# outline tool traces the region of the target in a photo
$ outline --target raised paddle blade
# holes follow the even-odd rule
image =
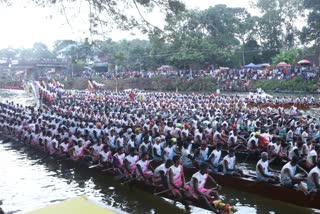
[[[92,165],[88,167],[90,169],[95,168],[100,166],[100,164],[95,164],[97,165]]]

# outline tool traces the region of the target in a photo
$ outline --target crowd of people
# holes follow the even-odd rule
[[[273,68],[269,67],[259,68],[236,68],[232,69],[226,68],[214,69],[210,68],[201,70],[196,70],[192,71],[188,70],[177,70],[170,67],[170,69],[153,70],[143,71],[128,71],[118,72],[96,73],[92,71],[87,71],[80,75],[84,78],[91,78],[98,75],[106,79],[127,79],[144,78],[148,79],[153,78],[158,76],[165,77],[170,79],[181,78],[185,78],[189,80],[200,78],[211,78],[214,80],[219,82],[220,88],[224,91],[247,91],[251,90],[250,82],[256,80],[269,80],[278,79],[276,80],[291,79],[297,77],[303,78],[307,81],[312,80],[319,77],[318,68],[316,67],[304,67],[301,66],[293,68]]]
[[[63,155],[68,156],[75,160],[89,160],[107,168],[109,167],[128,178],[141,179],[154,185],[165,185],[177,199],[183,200],[187,191],[196,197],[207,199],[212,196],[219,198],[218,192],[205,188],[205,184],[208,178],[219,187],[208,172],[217,173],[233,176],[243,176],[243,171],[237,168],[236,155],[239,150],[254,154],[261,154],[261,160],[257,163],[256,174],[258,181],[275,183],[279,181],[279,177],[269,172],[269,163],[278,160],[287,162],[283,167],[280,173],[280,181],[282,185],[292,187],[296,184],[300,183],[302,179],[294,176],[298,168],[307,176],[308,191],[319,192],[320,163],[318,159],[320,134],[320,121],[310,116],[302,116],[297,109],[292,110],[268,107],[263,109],[255,107],[250,107],[239,97],[234,97],[193,94],[187,95],[175,93],[149,92],[141,96],[136,95],[132,96],[124,92],[117,93],[109,91],[67,93],[48,107],[44,106],[38,109],[31,107],[26,107],[10,102],[0,103],[0,131],[15,136],[25,143],[45,151],[52,155]],[[183,168],[196,168],[200,170],[193,175],[188,186],[185,181]],[[229,152],[223,156],[224,149]],[[157,164],[151,164],[151,160]]]

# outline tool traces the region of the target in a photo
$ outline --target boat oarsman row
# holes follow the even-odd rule
[[[90,168],[98,168],[121,176],[125,183],[139,182],[151,186],[167,196],[179,201],[188,209],[191,201],[207,209],[215,211],[232,212],[233,208],[228,204],[223,204],[217,191],[221,188],[219,184],[232,186],[233,182],[237,187],[258,193],[259,189],[266,188],[273,192],[263,191],[266,196],[308,207],[319,208],[319,175],[320,171],[318,159],[319,121],[309,116],[302,116],[297,109],[271,108],[261,108],[238,105],[236,109],[232,105],[220,104],[210,96],[205,95],[150,92],[135,96],[123,92],[117,93],[108,91],[92,92],[87,91],[67,94],[55,100],[54,104],[38,108],[26,107],[9,102],[0,104],[0,127],[2,132],[19,139],[25,144],[37,149],[59,159],[66,158],[74,161],[91,163]],[[251,156],[262,155],[256,166],[256,172],[238,169],[235,158],[241,152],[247,154],[244,163]],[[284,165],[280,172],[269,170],[271,163]],[[289,193],[290,197],[280,197]],[[215,187],[207,188],[208,183]],[[299,190],[293,189],[299,185]],[[228,154],[222,154],[226,150]],[[296,174],[300,170],[302,174]],[[185,178],[192,176],[190,180]],[[303,181],[307,181],[306,187]]]

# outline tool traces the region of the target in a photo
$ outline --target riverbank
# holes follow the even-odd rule
[[[248,81],[242,80],[226,80],[219,83],[217,80],[209,77],[205,77],[193,79],[179,78],[174,78],[159,76],[151,78],[139,78],[112,80],[99,77],[95,77],[90,80],[104,84],[104,89],[115,90],[121,90],[134,88],[136,89],[152,91],[173,91],[196,92],[215,92],[219,87],[222,92],[244,92],[253,91],[258,88],[261,88],[265,91],[271,93],[277,92],[282,93],[290,93],[294,94],[301,93],[320,93],[320,82],[318,77],[311,80],[306,80],[303,78],[299,77],[286,80],[252,80]],[[65,85],[65,89],[72,89],[83,90],[88,88],[88,79],[77,77],[70,77],[58,80]],[[3,81],[0,80],[0,86],[6,86]],[[17,81],[14,85],[18,85]],[[11,88],[7,86],[6,88]]]
[[[312,80],[306,80],[302,78],[295,78],[287,80],[262,80],[250,81],[245,85],[235,84],[230,87],[226,87],[224,83],[219,83],[210,77],[193,79],[189,80],[184,78],[176,78],[158,77],[160,76],[152,78],[141,78],[113,80],[96,77],[91,79],[94,80],[105,85],[104,88],[114,90],[116,89],[121,90],[133,88],[152,91],[175,91],[200,92],[215,92],[219,87],[221,91],[234,92],[243,92],[252,91],[257,88],[261,88],[268,92],[311,93],[320,93],[320,86],[319,77]],[[88,89],[88,79],[78,78],[70,78],[61,81],[65,86],[66,89]]]

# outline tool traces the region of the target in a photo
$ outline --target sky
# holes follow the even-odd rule
[[[66,4],[66,16],[60,13],[54,8],[40,8],[21,3],[21,0],[15,4],[7,7],[0,5],[0,24],[1,28],[0,37],[0,48],[30,48],[36,42],[43,42],[51,49],[55,40],[70,39],[78,41],[82,40],[86,37],[90,36],[87,29],[89,29],[88,22],[81,14],[87,14],[85,9],[79,9],[84,5],[73,5],[71,10]],[[249,9],[250,3],[255,0],[184,0],[188,8],[199,9],[204,9],[217,4],[225,4],[230,7],[244,7]],[[138,31],[126,32],[114,30],[108,33],[108,37],[110,37],[114,40],[129,39],[139,38],[146,39],[146,35],[141,35]],[[161,25],[161,15],[157,14],[152,14],[148,20],[155,25]],[[252,13],[256,12],[253,10],[248,10]],[[160,18],[153,18],[156,16]]]

